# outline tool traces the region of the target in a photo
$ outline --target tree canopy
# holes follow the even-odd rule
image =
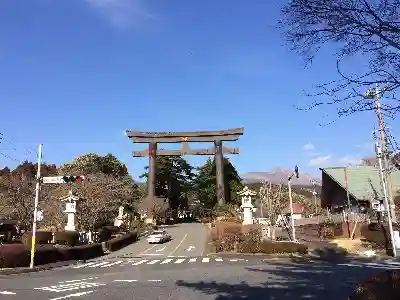
[[[65,174],[70,173],[70,175],[83,175],[100,173],[117,177],[121,177],[128,176],[128,171],[126,166],[122,163],[114,156],[110,153],[104,156],[101,156],[95,153],[88,153],[74,159],[74,160],[61,166],[59,172]]]
[[[194,169],[184,158],[177,156],[158,156],[156,160],[156,196],[168,198],[169,202],[170,208],[175,209],[186,206],[188,199],[188,194],[192,187],[194,178],[195,178]],[[148,178],[148,165],[140,178]]]
[[[339,117],[362,111],[375,110],[375,100],[364,96],[367,89],[373,88],[377,85],[381,88],[381,92],[385,97],[382,107],[383,112],[392,116],[400,111],[400,99],[397,94],[400,86],[400,0],[289,0],[282,10],[282,18],[279,24],[284,31],[285,38],[293,50],[297,51],[310,62],[324,45],[335,46],[335,63],[340,76],[338,80],[318,85],[317,91],[314,95],[319,99],[312,103],[311,107],[327,104],[336,106]],[[353,68],[351,73],[346,73],[342,67],[353,58],[361,58],[365,63],[365,68]]]
[[[216,166],[215,159],[210,158],[203,166],[198,169],[198,174],[195,181],[194,186],[195,191],[198,199],[205,207],[210,208],[214,207],[217,203],[216,178]],[[236,205],[234,204],[240,205],[240,198],[237,194],[243,187],[240,176],[235,168],[228,159],[224,158],[224,178],[226,203],[229,204]]]

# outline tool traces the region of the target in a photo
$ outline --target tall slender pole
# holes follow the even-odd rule
[[[390,210],[391,216],[393,221],[396,222],[395,208],[391,206],[394,206],[393,199],[391,183],[391,178],[390,173],[387,173],[387,169],[389,168],[388,157],[387,147],[386,140],[386,135],[384,129],[384,125],[382,113],[381,108],[380,95],[380,91],[377,86],[374,93],[374,98],[376,106],[376,112],[378,120],[379,130],[381,140],[383,164],[385,183],[387,185],[388,201],[390,206]]]
[[[291,188],[291,180],[293,175],[291,175],[288,179],[288,188],[290,204],[291,222],[292,235],[293,241],[296,241],[295,230],[295,225],[293,215],[294,214],[293,207],[292,191]]]
[[[36,239],[37,217],[39,199],[40,191],[40,184],[41,180],[40,176],[42,155],[42,149],[43,145],[41,143],[38,148],[37,170],[36,181],[36,188],[35,193],[34,208],[33,225],[32,230],[31,247],[30,268],[34,268],[34,259],[35,253]]]
[[[376,143],[376,152],[378,159],[381,181],[382,186],[384,195],[384,202],[388,218],[389,228],[393,253],[393,256],[396,257],[396,251],[394,237],[393,231],[392,220],[389,205],[387,192],[385,180],[382,163],[382,151],[380,148],[378,143]]]
[[[215,158],[216,170],[217,192],[217,200],[219,205],[224,205],[226,200],[225,193],[224,172],[224,162],[222,150],[222,141],[216,141],[214,142],[215,150]]]

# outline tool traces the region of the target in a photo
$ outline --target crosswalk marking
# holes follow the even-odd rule
[[[179,264],[185,261],[185,259],[179,259],[174,262],[177,264]]]
[[[75,266],[72,268],[78,268],[76,269],[80,268],[87,267],[91,265],[95,264],[95,262],[89,262],[91,263],[87,263],[82,265]]]
[[[124,260],[112,261],[99,261],[91,262],[79,265],[72,266],[72,268],[100,268],[104,268],[116,266],[123,267],[129,265],[135,266],[144,265],[153,265],[160,264],[158,265],[175,264],[183,264],[206,263],[217,262],[221,263],[223,262],[228,263],[232,263],[242,261],[246,261],[248,260],[236,259],[226,259],[219,257],[214,258],[214,257],[168,257],[160,258],[158,259],[150,259],[152,258],[137,260]]]
[[[155,264],[161,260],[154,260],[147,263],[149,265]]]
[[[160,263],[163,264],[167,264],[171,262],[172,261],[174,260],[172,259],[167,259],[162,262]]]
[[[91,268],[98,267],[109,263],[107,262],[102,262],[89,266]]]
[[[116,262],[105,264],[107,265],[102,265],[101,268],[108,267],[119,264],[123,263],[125,261],[116,261]]]
[[[134,266],[142,264],[148,261],[149,260],[143,260],[139,261],[135,263],[131,264]]]

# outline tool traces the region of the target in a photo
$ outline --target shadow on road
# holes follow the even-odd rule
[[[237,283],[233,283],[210,281],[191,282],[177,281],[176,285],[181,287],[192,288],[210,296],[213,295],[213,299],[220,300],[252,299],[275,300],[285,299],[290,300],[308,299],[337,300],[347,299],[353,291],[357,283],[373,275],[383,271],[385,269],[375,269],[363,266],[360,264],[355,264],[352,260],[353,265],[346,266],[333,263],[329,263],[320,261],[316,262],[293,261],[285,263],[277,263],[255,266],[246,268],[248,280]]]

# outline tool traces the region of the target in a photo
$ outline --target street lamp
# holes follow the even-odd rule
[[[293,209],[293,203],[291,185],[291,181],[294,175],[297,178],[299,178],[299,175],[298,166],[296,165],[293,172],[288,176],[288,188],[290,204],[291,222],[292,237],[293,241],[296,241],[295,232],[295,227],[293,215],[294,214]]]

